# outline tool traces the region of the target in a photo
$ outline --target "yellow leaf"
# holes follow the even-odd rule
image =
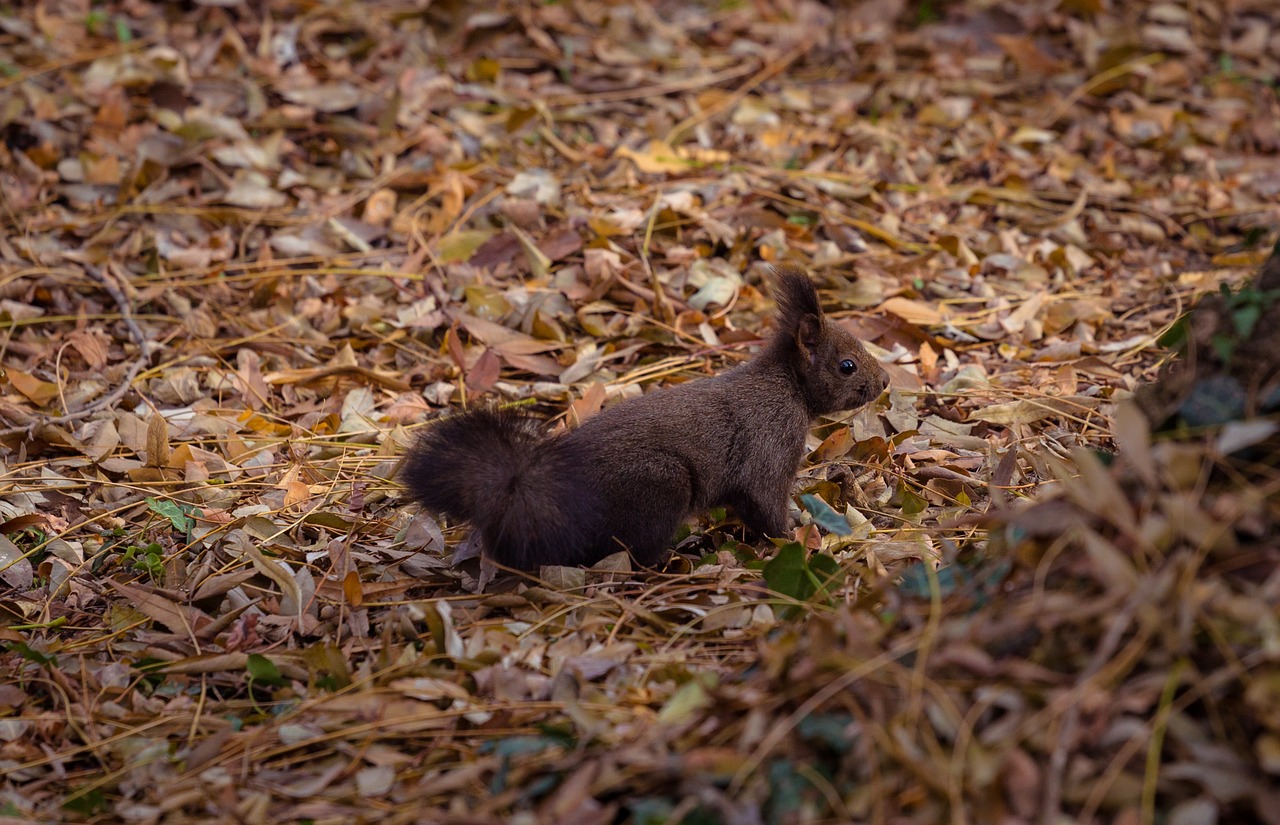
[[[893,297],[882,303],[880,309],[895,315],[907,322],[922,326],[928,326],[942,323],[944,319],[939,310],[922,302],[900,297]]]
[[[539,279],[546,277],[553,262],[549,257],[542,252],[527,233],[513,225],[509,229],[517,238],[525,252],[530,264],[532,274]]]
[[[458,263],[468,261],[478,248],[491,237],[492,232],[487,230],[466,230],[451,233],[441,238],[436,245],[436,256],[441,263]]]
[[[1243,267],[1252,268],[1260,266],[1267,258],[1268,250],[1264,249],[1254,250],[1217,254],[1212,259],[1212,265],[1220,267]]]
[[[1019,333],[1036,319],[1047,297],[1048,293],[1044,291],[1040,291],[1023,302],[1019,308],[1000,320],[1001,326],[1010,333]],[[1039,337],[1036,333],[1031,338]]]
[[[617,150],[616,155],[631,160],[641,172],[649,174],[676,173],[687,171],[695,166],[696,162],[682,158],[670,145],[660,141],[652,141],[643,150],[638,151],[623,147]]]
[[[491,83],[496,81],[501,71],[500,65],[496,60],[486,57],[481,57],[470,64],[466,70],[466,78],[474,82]]]
[[[718,680],[714,674],[707,672],[697,674],[697,675],[678,689],[659,712],[658,721],[665,724],[674,724],[686,720],[696,712],[712,704],[709,688],[714,688]]]

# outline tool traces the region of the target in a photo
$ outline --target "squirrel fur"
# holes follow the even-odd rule
[[[763,350],[748,362],[719,375],[653,391],[603,410],[572,431],[547,436],[537,420],[512,411],[480,409],[446,418],[428,428],[409,452],[400,474],[412,497],[427,510],[470,523],[479,531],[483,553],[503,565],[526,570],[549,564],[589,564],[625,548],[643,565],[654,566],[670,545],[680,524],[691,514],[716,506],[730,505],[752,532],[779,537],[788,529],[787,501],[803,456],[806,433],[816,416],[863,407],[881,394],[889,382],[886,372],[855,337],[824,318],[813,283],[799,270],[775,267],[773,292],[778,306],[775,332]]]

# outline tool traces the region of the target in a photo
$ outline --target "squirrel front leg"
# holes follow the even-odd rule
[[[730,499],[730,504],[749,530],[760,536],[781,537],[788,533],[790,522],[786,506],[791,483],[789,478],[780,483],[768,485],[753,492],[740,491]]]

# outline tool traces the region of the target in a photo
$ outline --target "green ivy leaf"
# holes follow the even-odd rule
[[[1188,337],[1188,316],[1184,315],[1174,322],[1158,339],[1158,344],[1167,349],[1178,351],[1182,350],[1186,345]]]
[[[799,602],[806,602],[819,595],[824,601],[829,601],[831,593],[843,583],[846,573],[836,560],[828,554],[816,553],[806,560],[805,549],[799,543],[791,542],[782,546],[775,557],[765,564],[762,572],[766,584],[771,591]],[[793,615],[796,608],[792,605],[786,605],[777,611],[782,616]]]
[[[249,675],[251,683],[272,686],[283,686],[286,682],[277,666],[267,658],[259,654],[249,654],[246,669]]]
[[[1252,302],[1235,310],[1232,315],[1234,325],[1240,338],[1249,338],[1262,314],[1262,307],[1260,303]]]
[[[168,499],[159,499],[147,496],[146,501],[148,508],[159,515],[168,519],[176,531],[188,536],[194,524],[194,520],[188,515],[196,509]]]
[[[811,514],[814,522],[827,531],[842,536],[850,535],[853,531],[847,519],[836,511],[821,498],[812,494],[802,494],[800,498],[802,505]]]
[[[821,594],[825,599],[829,599],[831,594],[843,584],[847,573],[832,556],[822,553],[816,553],[809,559],[809,569],[815,593]]]
[[[768,764],[767,770],[769,793],[765,803],[765,820],[772,823],[794,821],[798,819],[804,803],[804,791],[809,783],[790,759],[775,759]]]
[[[791,542],[780,547],[774,558],[765,564],[763,571],[764,580],[771,591],[801,601],[810,595],[803,590],[806,581],[804,549],[799,543]]]
[[[958,569],[952,564],[932,572],[932,561],[915,561],[904,570],[898,585],[899,591],[914,598],[927,599],[931,597],[934,585],[929,580],[934,579],[940,596],[945,597],[950,595],[967,577],[964,571]]]

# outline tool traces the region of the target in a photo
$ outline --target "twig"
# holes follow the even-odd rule
[[[113,298],[131,335],[144,354],[148,348],[148,343],[145,335],[134,319],[130,302],[117,285],[101,271],[91,264],[84,263],[85,273],[92,279],[100,284]]]
[[[134,319],[129,300],[115,283],[93,264],[83,263],[85,274],[104,288],[116,304],[131,336],[139,348],[139,353],[115,389],[80,410],[60,416],[43,418],[24,426],[11,427],[0,431],[0,438],[23,433],[32,434],[38,427],[57,426],[73,422],[87,417],[118,402],[129,390],[134,380],[149,360],[150,354],[146,336]]]

